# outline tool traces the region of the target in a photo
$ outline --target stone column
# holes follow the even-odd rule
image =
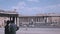
[[[47,17],[44,18],[45,22],[46,24],[47,22]]]
[[[15,17],[14,22],[16,25],[16,19]]]
[[[19,17],[17,17],[17,26],[19,26]]]

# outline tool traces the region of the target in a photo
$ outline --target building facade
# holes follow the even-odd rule
[[[29,24],[37,24],[37,23],[40,24],[40,23],[47,24],[47,23],[55,24],[55,23],[60,25],[60,15],[58,14],[53,13],[51,14],[49,13],[49,14],[39,14],[34,16],[22,16],[22,15],[20,15],[18,16],[17,21],[16,21],[16,19],[15,19],[15,22],[19,26],[19,25],[26,25],[27,24],[29,25]],[[0,10],[0,27],[4,27],[5,26],[5,23],[7,20],[10,20],[9,17],[8,17],[9,15],[11,15],[11,14],[19,14],[17,12],[14,12],[14,11],[4,11],[4,10]],[[6,16],[8,16],[6,17]],[[8,14],[8,15],[7,15]],[[13,15],[12,15],[13,16]],[[17,23],[16,22],[17,22]]]
[[[20,25],[23,24],[21,25],[26,24],[31,24],[29,23],[33,24],[39,23],[37,24],[44,23],[42,24],[46,23],[45,24],[51,23],[49,24],[55,24],[60,25],[60,15],[58,14],[59,15],[55,14],[39,14],[41,15],[31,16],[19,16],[19,21]],[[32,23],[32,22],[33,22],[34,23]]]
[[[16,17],[18,15],[17,12],[12,11],[8,11],[0,10],[0,27],[4,27],[6,24],[7,20],[10,20],[10,17],[11,19],[12,20],[11,16],[12,17]],[[15,20],[16,25],[17,24],[19,23],[16,23],[18,18],[16,19]]]

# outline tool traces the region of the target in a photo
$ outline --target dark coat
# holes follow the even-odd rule
[[[9,34],[9,21],[6,21],[8,22],[4,22],[6,23],[5,30],[5,34]]]
[[[9,26],[7,24],[5,27],[5,34],[9,34]]]
[[[17,25],[13,23],[11,23],[9,27],[10,34],[16,34],[17,29]]]

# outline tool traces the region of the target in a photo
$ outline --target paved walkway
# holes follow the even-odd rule
[[[60,28],[20,28],[17,32],[17,34],[60,34]],[[0,34],[4,34],[4,29],[2,28],[0,28]]]
[[[20,28],[17,32],[17,34],[60,34],[60,28],[26,28],[28,29],[24,28]]]

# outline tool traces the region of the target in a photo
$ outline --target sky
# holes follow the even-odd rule
[[[16,9],[17,12],[22,15],[34,15],[44,13],[58,13],[56,14],[60,13],[60,0],[0,0],[0,9],[7,10],[12,10]]]

